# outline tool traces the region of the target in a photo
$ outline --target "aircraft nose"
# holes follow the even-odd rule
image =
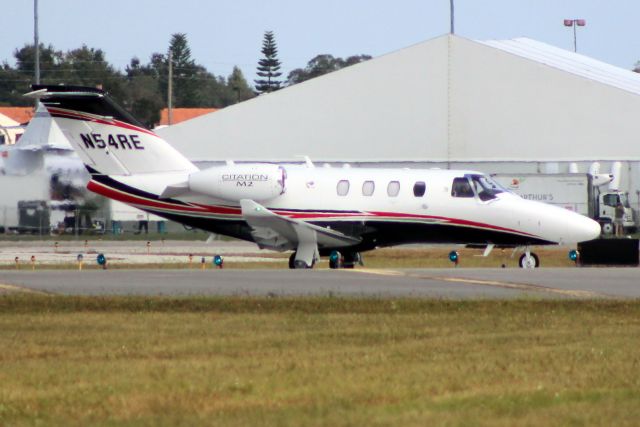
[[[574,214],[569,220],[568,228],[571,242],[566,243],[575,243],[593,240],[599,237],[601,233],[601,229],[600,224],[592,219],[582,215]]]

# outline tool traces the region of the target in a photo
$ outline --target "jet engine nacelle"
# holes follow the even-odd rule
[[[282,166],[267,164],[233,164],[222,166],[217,166],[192,173],[189,177],[188,184],[190,191],[211,196],[220,199],[237,202],[243,199],[250,199],[258,202],[268,200],[277,197],[285,192],[286,171]]]

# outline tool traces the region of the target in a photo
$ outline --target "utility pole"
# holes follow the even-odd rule
[[[173,94],[173,55],[172,50],[169,50],[168,65],[168,103],[167,101],[168,107],[168,125],[172,125],[172,116],[173,100],[172,102]]]
[[[34,0],[34,34],[35,56],[35,83],[38,84],[40,83],[40,56],[39,47],[38,24],[38,0]]]
[[[36,84],[40,84],[40,40],[38,40],[38,0],[33,0],[33,43],[36,49],[35,55],[36,65]]]
[[[454,20],[454,0],[450,0],[450,34],[454,34],[455,33]]]

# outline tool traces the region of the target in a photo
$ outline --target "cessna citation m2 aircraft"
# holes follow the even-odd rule
[[[200,170],[170,145],[113,102],[102,90],[86,87],[34,85],[28,96],[40,99],[79,155],[92,177],[87,187],[94,192],[168,219],[208,231],[255,242],[261,247],[281,251],[293,250],[290,260],[290,268],[310,268],[322,256],[331,255],[331,267],[352,267],[362,252],[379,247],[410,243],[446,243],[484,246],[486,255],[494,247],[523,248],[520,264],[523,268],[539,266],[538,257],[528,249],[532,245],[571,244],[597,238],[601,232],[598,223],[582,215],[552,206],[523,199],[502,188],[486,175],[474,171],[449,170],[353,168],[317,168],[309,161],[302,165],[262,163],[232,163]]]

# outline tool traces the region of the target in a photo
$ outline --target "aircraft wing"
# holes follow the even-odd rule
[[[252,228],[252,235],[257,244],[262,248],[281,250],[295,249],[299,243],[312,243],[317,242],[318,247],[343,247],[350,246],[360,243],[361,239],[347,235],[331,229],[307,223],[303,221],[286,217],[273,212],[252,200],[244,199],[240,203],[243,217]]]

